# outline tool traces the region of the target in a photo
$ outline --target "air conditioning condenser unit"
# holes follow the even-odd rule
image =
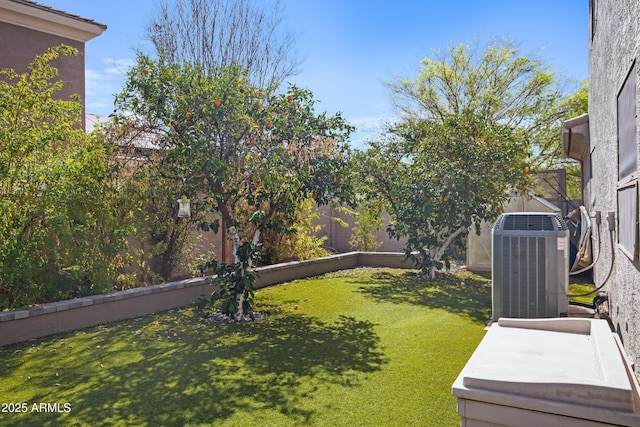
[[[558,215],[550,213],[522,212],[502,214],[494,225],[492,232],[492,320],[497,321],[500,317],[519,318],[545,318],[566,316],[568,309],[569,253],[569,230],[564,220]]]

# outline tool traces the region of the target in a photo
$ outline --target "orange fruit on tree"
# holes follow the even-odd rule
[[[267,129],[268,129],[272,128],[273,124],[271,121],[268,121],[266,124]]]
[[[185,117],[188,121],[192,116],[193,115],[189,112],[188,111],[185,115]]]
[[[293,96],[292,95],[288,95],[287,98],[288,101],[292,101],[293,100]]]
[[[215,106],[218,107],[222,104],[222,101],[220,99],[216,99],[214,102]]]

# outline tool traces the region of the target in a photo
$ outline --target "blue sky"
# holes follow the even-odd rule
[[[300,73],[291,79],[293,83],[311,89],[319,102],[318,109],[333,113],[339,110],[358,130],[352,139],[355,145],[375,136],[382,120],[392,118],[394,113],[385,82],[392,81],[398,76],[415,77],[420,60],[436,49],[446,50],[450,43],[472,44],[475,37],[482,42],[494,36],[507,36],[520,44],[523,53],[538,52],[547,63],[570,79],[583,80],[588,77],[588,0],[539,0],[535,1],[503,0],[400,0],[388,1],[366,0],[281,0],[284,26],[297,37],[295,48],[303,61]],[[43,4],[104,23],[109,27],[101,36],[88,42],[86,48],[86,104],[88,113],[107,115],[113,110],[113,94],[120,90],[127,66],[133,62],[134,48],[150,46],[144,39],[144,31],[159,0],[37,0]]]

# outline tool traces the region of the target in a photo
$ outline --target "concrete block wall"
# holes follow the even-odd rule
[[[209,296],[215,289],[215,277],[202,277],[172,282],[146,287],[127,290],[105,295],[98,295],[36,306],[24,310],[0,312],[0,346],[121,320],[133,318],[189,305],[201,296]],[[375,253],[352,252],[313,260],[286,263],[257,268],[257,276],[256,289],[301,278],[319,275],[335,271],[354,268],[358,266],[412,268],[412,264],[402,262],[403,253]]]

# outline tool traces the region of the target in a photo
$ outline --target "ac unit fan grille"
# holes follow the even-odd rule
[[[529,215],[523,214],[521,215],[505,215],[500,217],[496,222],[493,228],[496,230],[515,231],[555,231],[568,230],[568,228],[565,221],[557,215],[553,214],[533,214]]]

